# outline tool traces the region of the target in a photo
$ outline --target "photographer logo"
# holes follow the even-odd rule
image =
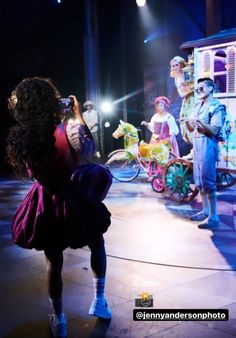
[[[152,294],[151,296],[148,292],[144,291],[145,292],[141,292],[140,295],[137,296],[137,298],[135,298],[135,307],[153,307],[153,299]]]

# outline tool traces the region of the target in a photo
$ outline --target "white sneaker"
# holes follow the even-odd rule
[[[49,323],[52,333],[55,338],[65,338],[67,333],[66,332],[66,324],[67,322],[66,317],[64,313],[62,313],[60,317],[54,314],[49,314]]]
[[[97,299],[95,297],[91,305],[89,310],[89,314],[100,318],[110,319],[112,316],[112,312],[107,303],[106,299],[102,298],[103,299]]]

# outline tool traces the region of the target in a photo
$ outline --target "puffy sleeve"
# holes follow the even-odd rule
[[[154,132],[155,128],[156,116],[156,114],[154,114],[151,119],[148,125],[148,129],[152,132]]]
[[[169,133],[171,136],[174,135],[178,135],[179,131],[179,129],[176,123],[175,118],[171,115],[170,114],[167,120],[167,121],[169,128]]]
[[[79,156],[87,157],[91,157],[94,154],[95,150],[95,143],[93,138],[87,126],[79,124],[79,122],[75,120],[72,120],[67,122],[66,128],[66,132],[68,140],[71,145],[76,152]]]
[[[222,127],[223,123],[223,119],[225,115],[225,105],[219,104],[216,108],[214,107],[210,107],[209,111],[211,116],[210,123],[211,126],[214,127],[218,127],[218,128]]]

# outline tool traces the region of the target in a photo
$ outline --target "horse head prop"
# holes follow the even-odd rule
[[[123,136],[124,138],[124,147],[125,149],[134,147],[138,146],[139,138],[137,129],[131,124],[120,120],[120,122],[117,129],[113,132],[112,136],[117,139]]]

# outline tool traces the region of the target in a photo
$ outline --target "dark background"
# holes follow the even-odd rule
[[[145,21],[135,0],[96,0],[98,26],[99,74],[100,92],[102,96],[110,96],[115,100],[135,91],[140,90],[139,94],[133,96],[127,100],[128,121],[138,126],[145,116],[144,92],[144,72],[155,72],[157,78],[158,86],[161,90],[157,95],[166,95],[172,80],[169,76],[169,62],[176,54],[187,58],[187,53],[178,49],[181,43],[205,37],[207,33],[206,0],[191,1],[187,0],[147,0],[150,16]],[[35,75],[51,77],[55,81],[63,96],[75,93],[82,102],[87,98],[85,84],[86,79],[84,57],[85,15],[84,0],[61,0],[61,4],[54,0],[1,0],[0,5],[1,63],[0,108],[0,173],[5,174],[9,172],[9,168],[4,160],[5,152],[6,138],[11,121],[6,105],[7,99],[11,91],[22,78]],[[236,6],[234,0],[214,0],[220,2],[220,30],[235,27],[235,14]],[[105,149],[106,153],[118,145],[111,137],[111,133],[116,127],[119,119],[123,117],[122,103],[117,105],[113,116],[109,117],[111,127],[105,131]],[[153,40],[145,44],[143,40],[154,35]],[[176,102],[180,104],[180,99],[176,93]]]

